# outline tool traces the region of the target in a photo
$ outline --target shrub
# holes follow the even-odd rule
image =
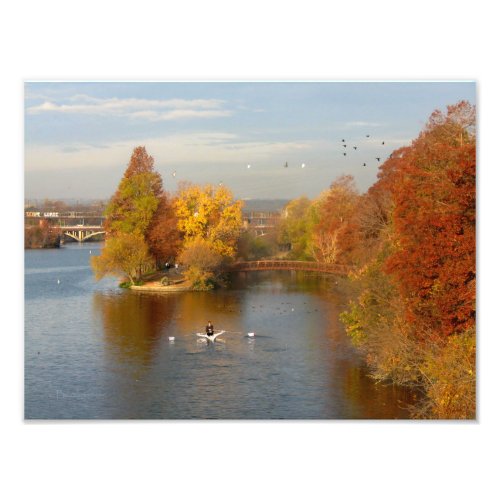
[[[198,290],[209,290],[214,288],[217,283],[217,279],[220,272],[223,260],[222,256],[212,248],[211,244],[205,240],[198,238],[187,244],[179,259],[187,266],[186,276],[192,283],[193,289]]]
[[[172,280],[169,278],[165,276],[160,281],[161,285],[163,286],[167,286],[172,284]]]
[[[476,340],[475,329],[473,328],[461,334],[452,335],[441,344],[435,344],[433,349],[428,350],[422,369],[427,396],[426,403],[418,413],[434,418],[447,419],[475,419],[476,383]]]

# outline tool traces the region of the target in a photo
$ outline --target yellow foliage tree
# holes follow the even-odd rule
[[[136,233],[118,233],[107,239],[106,244],[100,256],[93,256],[90,260],[97,280],[102,279],[105,275],[109,274],[121,277],[121,276],[126,275],[133,285],[140,276],[146,271],[151,269],[154,264],[143,236]]]
[[[223,257],[232,257],[236,254],[237,241],[242,229],[242,202],[234,199],[230,190],[224,186],[214,187],[210,185],[203,186],[189,185],[181,190],[175,203],[178,226],[184,237],[185,246],[200,238],[208,242],[213,250]]]

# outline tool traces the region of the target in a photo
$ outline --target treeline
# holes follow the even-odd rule
[[[352,299],[341,317],[352,340],[364,354],[375,379],[409,386],[422,393],[421,401],[412,409],[413,416],[427,418],[474,418],[476,386],[475,315],[476,284],[475,261],[476,141],[475,124],[475,107],[465,101],[448,107],[446,114],[436,110],[419,136],[410,146],[396,150],[380,168],[377,181],[364,195],[357,192],[352,176],[338,178],[316,201],[300,198],[289,203],[278,237],[281,243],[291,244],[290,257],[347,264],[354,267],[350,277]]]
[[[102,212],[106,206],[106,202],[102,200],[79,202],[69,202],[61,200],[55,200],[46,198],[42,201],[32,201],[28,204],[25,205],[25,211],[57,212],[69,212],[73,211],[78,212]]]
[[[58,228],[54,228],[50,226],[47,220],[41,220],[38,225],[30,227],[25,227],[24,244],[26,249],[56,248],[60,246],[61,234],[60,230]]]
[[[200,186],[184,183],[175,195],[171,196],[164,191],[162,178],[154,168],[154,160],[143,147],[136,147],[117,190],[105,210],[106,243],[101,255],[91,258],[91,264],[98,279],[108,274],[127,277],[130,284],[140,283],[144,274],[162,267],[167,263],[181,262],[186,268],[186,274],[194,289],[211,289],[217,284],[224,265],[235,257],[242,226],[241,206],[242,202],[234,200],[230,191],[224,186]]]

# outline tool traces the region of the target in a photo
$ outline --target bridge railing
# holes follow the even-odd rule
[[[309,261],[297,261],[275,260],[261,260],[259,261],[252,261],[238,262],[231,265],[228,269],[230,271],[247,271],[270,270],[277,270],[281,269],[286,270],[299,270],[314,271],[326,273],[342,274],[346,274],[351,270],[350,266]]]

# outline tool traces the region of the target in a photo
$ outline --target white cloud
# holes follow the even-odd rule
[[[134,147],[144,144],[148,151],[155,159],[157,165],[187,165],[206,164],[229,165],[245,165],[249,162],[266,162],[273,161],[287,153],[309,150],[313,147],[313,142],[260,141],[246,142],[242,141],[234,134],[222,132],[175,134],[167,136],[137,140],[123,141],[102,145],[75,143],[69,143],[58,145],[41,145],[31,144],[26,146],[25,155],[25,171],[60,170],[69,170],[73,168],[108,168],[127,164]]]
[[[344,124],[345,128],[350,128],[371,127],[378,127],[382,126],[382,124],[377,122],[361,121],[352,121]]]
[[[82,94],[78,94],[59,102],[52,100],[46,100],[40,104],[27,107],[27,114],[39,114],[48,112],[55,113],[96,115],[107,116],[127,116],[137,119],[142,119],[154,121],[173,120],[191,118],[208,118],[229,116],[234,112],[224,108],[225,101],[218,99],[163,99],[113,98],[98,98]]]
[[[233,113],[228,110],[207,110],[185,109],[177,109],[171,111],[165,112],[149,111],[151,110],[134,112],[129,115],[133,118],[145,118],[152,121],[165,121],[189,118],[209,118],[229,116]]]

